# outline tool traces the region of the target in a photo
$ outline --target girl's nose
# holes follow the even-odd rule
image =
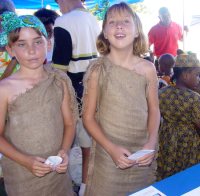
[[[124,26],[123,21],[117,21],[116,23],[116,27],[120,29],[123,28],[123,24]]]
[[[35,46],[34,45],[30,45],[29,47],[28,45],[28,52],[32,54],[35,53]]]

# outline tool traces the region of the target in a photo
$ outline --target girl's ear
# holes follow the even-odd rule
[[[107,39],[107,35],[105,31],[103,31],[104,38]]]
[[[134,38],[137,38],[139,35],[139,30],[137,28],[135,34]]]
[[[14,51],[13,51],[11,47],[7,45],[5,48],[6,48],[6,50],[10,56],[11,57],[15,57]]]

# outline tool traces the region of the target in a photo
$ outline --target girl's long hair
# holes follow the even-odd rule
[[[133,54],[137,56],[140,56],[146,53],[148,49],[147,39],[146,38],[143,31],[142,24],[139,17],[138,16],[129,6],[129,5],[123,2],[122,2],[118,4],[115,4],[108,9],[105,15],[102,26],[102,30],[100,34],[97,39],[97,48],[100,54],[102,55],[106,55],[110,53],[110,44],[108,40],[104,37],[104,33],[103,32],[105,28],[107,21],[107,19],[108,15],[114,12],[115,13],[119,13],[128,12],[133,18],[138,34],[138,36],[134,39],[133,44]]]

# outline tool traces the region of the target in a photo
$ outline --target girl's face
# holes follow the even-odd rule
[[[112,12],[108,14],[106,23],[105,24],[104,32],[104,36],[110,43],[110,49],[112,50],[113,48],[118,49],[127,49],[132,51],[133,49],[133,43],[134,39],[138,36],[138,31],[137,31],[135,23],[134,23],[132,15],[126,11],[116,12],[118,11],[112,11]]]
[[[47,52],[47,41],[45,37],[40,35],[32,28],[21,28],[19,35],[19,39],[15,42],[13,43],[11,47],[7,47],[8,52],[12,55],[10,56],[15,56],[18,61],[20,65],[31,69],[35,69],[38,67],[42,66],[45,60]]]
[[[191,72],[187,73],[186,80],[186,84],[188,88],[194,90],[198,87],[200,80],[200,67],[196,67],[198,68],[194,68]]]

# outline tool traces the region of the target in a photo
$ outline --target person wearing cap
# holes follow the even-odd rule
[[[149,44],[149,48],[152,44],[153,46],[153,52],[151,55],[155,56],[158,60],[160,56],[166,53],[168,53],[174,56],[175,58],[178,47],[178,41],[182,41],[183,37],[182,29],[180,25],[176,23],[171,20],[171,16],[169,11],[168,8],[164,7],[161,7],[159,10],[159,17],[160,21],[156,25],[152,27],[148,33]],[[158,64],[156,60],[155,62],[156,68]]]
[[[46,57],[48,45],[46,29],[40,20],[36,17],[32,15],[17,16],[14,12],[5,12],[0,16],[0,20],[2,28],[0,35],[0,45],[5,46],[11,57],[15,57],[20,65],[20,69],[8,77],[0,81],[0,152],[4,155],[1,161],[6,191],[9,196],[35,196],[39,195],[48,196],[70,196],[74,195],[71,180],[67,170],[68,166],[68,154],[74,139],[76,121],[78,117],[78,110],[74,91],[69,78],[62,72],[54,68],[50,65],[44,65],[44,61]],[[63,160],[56,167],[46,164],[48,157],[57,155]]]
[[[174,69],[174,74],[172,78],[175,82],[175,86],[168,86],[159,90],[160,109],[162,120],[161,125],[159,131],[159,148],[157,160],[157,180],[160,180],[170,176],[200,162],[200,155],[199,151],[200,147],[200,95],[194,91],[197,87],[199,83],[200,67],[200,63],[195,54],[182,54],[177,56]]]

